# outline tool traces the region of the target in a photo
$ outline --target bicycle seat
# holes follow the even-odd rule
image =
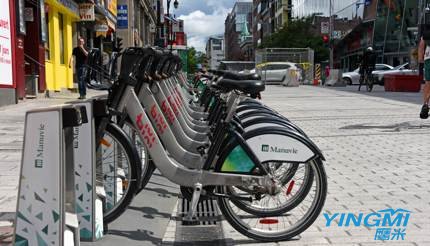
[[[236,80],[224,78],[223,78],[217,82],[216,85],[219,88],[230,91],[233,90],[238,90],[246,94],[257,94],[265,90],[265,85],[263,81],[259,80]]]
[[[217,75],[221,76],[228,79],[237,80],[261,80],[261,76],[255,73],[241,73],[230,71],[223,70],[219,70],[215,72],[212,72]]]

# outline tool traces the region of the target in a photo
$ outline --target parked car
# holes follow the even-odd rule
[[[358,68],[351,72],[347,72],[342,74],[343,81],[348,85],[359,84],[360,75],[359,72],[359,68]],[[389,71],[393,69],[393,67],[389,65],[385,64],[376,64],[375,69],[376,70],[371,73],[375,76],[376,73],[382,71]]]
[[[388,74],[410,75],[418,74],[418,70],[416,70],[410,69],[409,63],[405,63],[396,67],[391,70],[385,71],[379,71],[374,73],[374,77],[376,85],[377,84],[384,85],[384,76]]]
[[[266,84],[282,84],[283,82],[288,80],[290,75],[290,71],[296,71],[295,75],[300,82],[302,78],[301,71],[297,64],[290,62],[269,62],[256,66],[255,72],[261,76],[262,80],[266,82]]]

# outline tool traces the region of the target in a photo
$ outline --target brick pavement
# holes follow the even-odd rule
[[[404,241],[374,241],[375,228],[355,227],[325,227],[326,219],[321,215],[313,225],[296,240],[268,245],[376,245],[380,244],[413,245],[430,245],[430,163],[430,120],[425,121],[418,118],[421,95],[417,93],[384,93],[381,87],[376,87],[376,91],[371,93],[355,91],[357,87],[337,88],[326,88],[303,86],[296,88],[288,88],[277,86],[272,86],[267,88],[263,95],[263,102],[280,112],[303,129],[322,150],[327,160],[325,166],[328,178],[328,194],[323,212],[330,214],[348,212],[356,213],[361,212],[368,213],[388,208],[404,208],[412,212]],[[227,245],[262,245],[240,235],[224,221],[223,226]]]

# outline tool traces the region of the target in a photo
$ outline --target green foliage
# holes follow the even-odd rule
[[[264,39],[260,47],[261,48],[312,48],[315,52],[315,62],[320,62],[329,59],[329,50],[327,46],[323,41],[321,36],[316,34],[315,29],[312,24],[312,18],[304,18],[300,19],[291,21],[279,31]]]
[[[204,53],[197,51],[196,50],[194,47],[192,47],[188,49],[188,72],[191,74],[195,73],[197,69],[197,64],[204,64],[206,60],[206,57]]]

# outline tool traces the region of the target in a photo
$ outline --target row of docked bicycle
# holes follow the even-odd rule
[[[204,199],[215,199],[224,218],[239,232],[253,239],[264,241],[278,241],[290,239],[307,229],[316,219],[323,208],[327,189],[327,182],[323,164],[324,158],[321,152],[302,130],[282,115],[265,105],[258,98],[266,86],[256,74],[243,74],[226,71],[212,71],[200,75],[190,82],[181,71],[181,59],[172,53],[154,48],[128,48],[114,59],[121,58],[120,74],[114,77],[113,84],[105,101],[106,113],[98,116],[96,122],[98,150],[102,153],[97,163],[98,181],[108,190],[116,189],[107,197],[104,215],[105,222],[111,222],[124,212],[134,196],[144,188],[154,170],[158,169],[163,176],[181,187],[182,196],[190,201],[190,210],[183,219],[186,224],[194,225],[197,220],[195,215],[198,202]]]

